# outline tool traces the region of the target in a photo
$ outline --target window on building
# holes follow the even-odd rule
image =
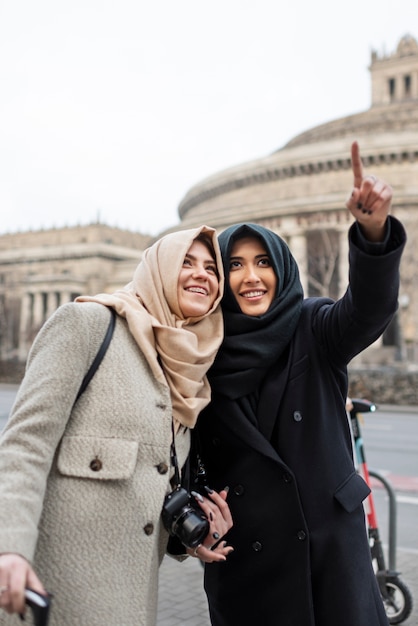
[[[409,75],[405,75],[404,78],[404,90],[406,98],[411,96],[411,76]]]
[[[338,284],[339,274],[338,270],[339,260],[339,237],[337,232],[331,229],[322,229],[307,233],[308,269],[308,296],[322,296],[334,298],[338,298]]]
[[[393,100],[395,96],[395,90],[396,82],[394,78],[390,78],[389,81],[388,86],[389,84],[389,92],[390,100]]]

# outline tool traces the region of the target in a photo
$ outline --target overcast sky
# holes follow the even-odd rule
[[[393,52],[402,36],[409,33],[418,39],[418,9],[416,0],[287,1],[281,0],[131,0],[0,0],[0,233],[89,223],[98,219],[110,225],[155,234],[178,222],[177,207],[188,190],[197,182],[225,168],[272,153],[297,134],[311,127],[370,107],[369,65],[372,48],[380,54]]]

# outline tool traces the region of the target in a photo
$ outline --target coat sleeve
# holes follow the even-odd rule
[[[88,318],[82,310],[83,305],[71,303],[58,309],[42,328],[35,340],[28,358],[26,372],[6,426],[0,437],[0,552],[17,552],[29,560],[33,557],[37,539],[37,528],[41,513],[48,475],[56,450],[70,416],[77,392],[97,348],[97,340],[92,335]],[[108,312],[104,308],[103,323],[103,333],[108,321]],[[101,322],[95,332],[100,338]]]
[[[402,253],[406,242],[406,234],[402,225],[396,218],[389,216],[389,236],[383,250],[373,249],[363,246],[356,229],[356,223],[351,228],[349,234],[349,285],[343,297],[335,302],[326,301],[318,302],[313,317],[313,330],[316,338],[328,354],[329,358],[338,364],[345,364],[376,340],[383,333],[398,308],[399,270]]]

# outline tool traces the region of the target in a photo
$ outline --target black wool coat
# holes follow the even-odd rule
[[[381,334],[397,309],[400,258],[405,240],[404,228],[392,217],[390,242],[383,254],[370,254],[350,240],[350,284],[344,296],[336,302],[323,298],[309,298],[304,301],[299,324],[291,342],[285,361],[269,373],[259,400],[257,426],[234,411],[234,402],[216,394],[199,418],[196,431],[210,486],[218,490],[229,486],[228,500],[235,524],[226,538],[235,549],[226,562],[205,565],[205,585],[213,626],[384,626],[388,624],[372,566],[362,503],[369,493],[367,485],[354,469],[350,431],[345,406],[348,384],[346,363]]]

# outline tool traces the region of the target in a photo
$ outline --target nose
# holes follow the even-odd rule
[[[244,278],[244,282],[253,283],[259,282],[260,280],[258,275],[256,271],[256,267],[251,264],[246,266],[246,270]]]
[[[200,279],[205,280],[206,280],[208,276],[208,272],[204,266],[196,265],[193,269],[192,277]]]

